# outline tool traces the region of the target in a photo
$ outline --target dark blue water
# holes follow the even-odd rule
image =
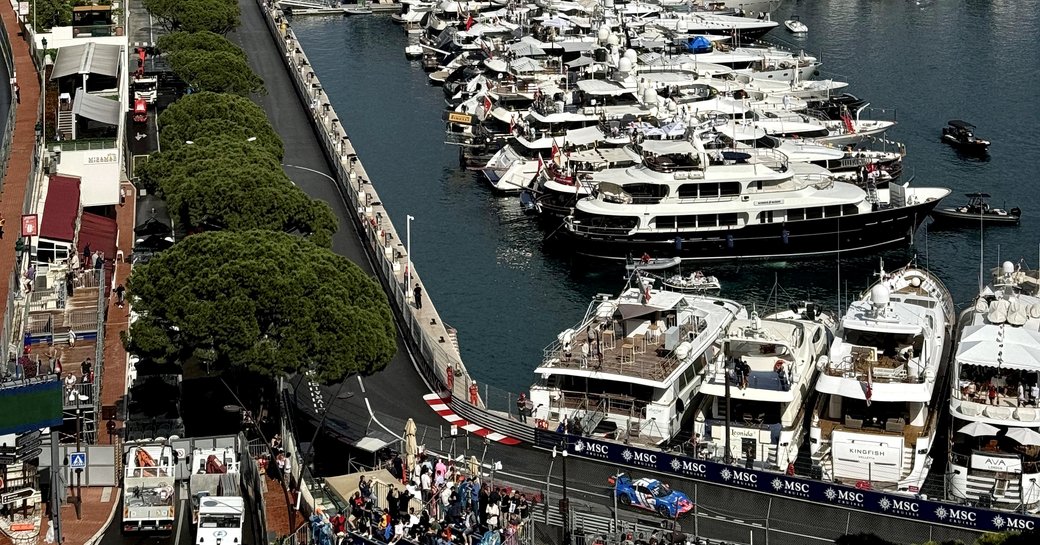
[[[542,242],[547,233],[522,218],[516,199],[494,196],[473,174],[458,169],[457,148],[443,144],[443,92],[429,83],[418,63],[405,60],[406,34],[386,16],[340,18],[298,18],[292,23],[399,231],[403,234],[406,215],[412,215],[412,257],[445,321],[458,329],[464,361],[477,380],[518,391],[530,384],[543,347],[580,317],[593,294],[620,290],[623,272],[572,264],[565,256],[547,255]],[[1023,207],[1023,226],[985,231],[985,266],[996,266],[998,259],[1023,259],[1036,267],[1040,238],[1032,236],[1040,222],[1040,192],[1036,167],[1040,164],[1035,93],[1040,85],[1040,1],[787,0],[774,17],[781,21],[796,12],[811,30],[805,38],[794,38],[780,27],[769,38],[823,58],[823,76],[848,81],[850,90],[901,122],[889,135],[907,145],[906,173],[916,175],[915,184],[946,186],[960,193],[983,190],[994,195],[993,204]],[[840,292],[854,293],[866,287],[877,264],[875,259],[842,260],[836,261],[709,268],[723,281],[725,297],[762,305],[776,282],[790,293],[835,306]],[[943,277],[959,304],[967,302],[977,290],[980,255],[980,231],[920,229],[913,250],[888,254],[889,269],[915,256]],[[951,117],[974,121],[980,135],[994,141],[988,161],[963,158],[939,141],[940,130]]]

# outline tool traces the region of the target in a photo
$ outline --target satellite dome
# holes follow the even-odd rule
[[[627,73],[631,71],[633,64],[631,60],[626,56],[620,59],[618,67],[619,71],[623,73]]]
[[[616,33],[611,33],[608,38],[607,41],[608,45],[616,46],[620,44],[620,39]]]
[[[638,56],[635,50],[631,49],[627,49],[624,53],[624,57],[632,62],[633,65],[635,65],[638,59]]]
[[[606,43],[610,35],[610,27],[604,23],[599,29],[597,34],[597,38],[600,43]]]
[[[648,86],[644,91],[643,98],[644,103],[649,106],[656,105],[658,100],[658,96],[656,90]]]
[[[890,291],[886,286],[879,284],[870,289],[870,300],[875,307],[879,307],[887,305],[890,301]]]
[[[1002,272],[1005,274],[1011,274],[1015,272],[1015,268],[1014,264],[1010,261],[1004,261],[1002,264]]]
[[[922,284],[922,280],[921,278],[917,276],[913,276],[910,280],[910,284],[914,287],[916,288],[921,286]]]
[[[678,360],[682,361],[686,359],[689,355],[691,350],[691,344],[685,341],[676,346],[675,350],[675,354]]]

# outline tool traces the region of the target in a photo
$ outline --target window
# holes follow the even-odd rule
[[[676,228],[696,228],[698,225],[698,217],[694,215],[689,215],[687,216],[677,216],[675,219],[676,224]]]
[[[842,212],[841,206],[834,205],[832,206],[828,206],[824,208],[824,216],[828,218],[835,217],[839,217]]]
[[[806,219],[818,219],[823,217],[823,207],[812,207],[806,209],[805,212]]]
[[[675,229],[676,225],[676,216],[658,216],[655,220],[655,224],[658,229]]]
[[[677,191],[679,199],[694,198],[698,197],[698,186],[701,184],[692,183],[687,184],[682,184]]]
[[[704,215],[700,215],[698,221],[699,226],[702,227],[712,228],[718,226],[718,217],[713,214],[706,214]]]
[[[854,215],[858,213],[858,207],[854,204],[846,204],[842,206],[842,215],[848,216],[849,215]]]
[[[741,191],[741,184],[738,182],[724,182],[719,184],[721,196],[735,196],[740,195]]]
[[[719,214],[718,217],[719,225],[725,227],[738,225],[738,214],[734,213],[730,213],[726,214]]]
[[[772,223],[774,220],[773,211],[763,211],[759,212],[757,218],[759,223]]]
[[[699,185],[699,196],[703,198],[710,198],[719,196],[719,183],[703,183]]]
[[[796,221],[805,219],[805,209],[790,209],[787,214],[787,219],[790,221]]]

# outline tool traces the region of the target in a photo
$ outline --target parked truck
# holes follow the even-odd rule
[[[191,456],[191,464],[192,472],[189,479],[194,527],[196,531],[195,544],[200,545],[242,545],[245,505],[241,495],[239,465],[237,454],[233,447],[220,449],[195,449]]]
[[[125,471],[123,483],[123,506],[122,529],[124,533],[172,533],[174,528],[176,503],[175,473],[176,463],[172,447],[166,441],[139,441],[127,443],[124,450],[125,462]]]

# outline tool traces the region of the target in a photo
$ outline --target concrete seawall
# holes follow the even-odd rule
[[[281,9],[260,1],[263,17],[276,43],[299,98],[310,113],[310,118],[336,181],[336,186],[350,213],[350,217],[368,255],[378,278],[388,295],[403,337],[412,351],[417,368],[433,390],[468,400],[469,387],[473,382],[431,298],[424,290],[421,309],[415,309],[411,288],[417,283],[425,286],[413,263],[409,275],[406,240],[399,235],[382,204],[373,182],[369,177],[323,87]]]

